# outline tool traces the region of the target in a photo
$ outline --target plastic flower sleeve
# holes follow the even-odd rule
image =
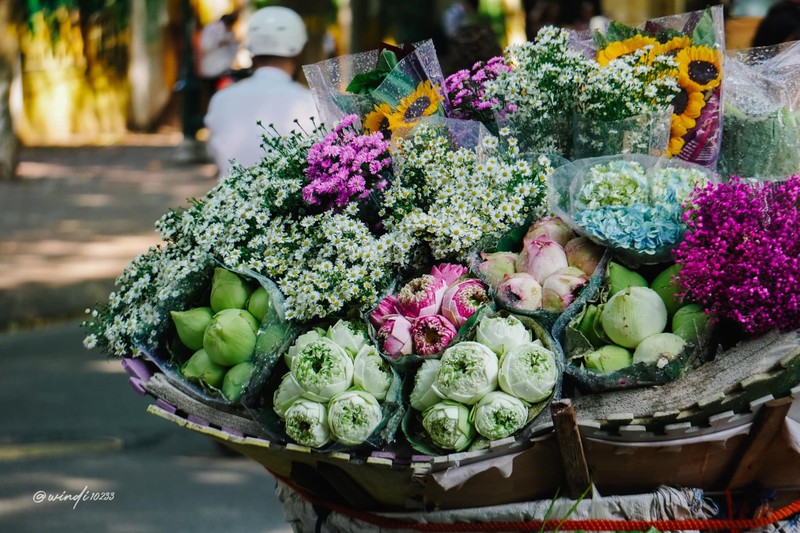
[[[725,87],[723,142],[719,166],[724,179],[734,175],[745,178],[772,179],[783,179],[800,171],[800,41],[775,46],[726,51],[724,79]]]
[[[664,111],[645,113],[618,120],[607,120],[595,119],[576,113],[574,117],[573,140],[573,155],[574,159],[622,154],[644,154],[660,157],[665,157],[669,145],[672,116],[672,106]]]
[[[304,73],[307,79],[322,121],[326,124],[331,125],[341,120],[346,114],[355,114],[360,117],[365,128],[364,119],[381,104],[386,104],[393,112],[400,108],[404,100],[428,82],[425,88],[433,92],[426,93],[432,101],[434,94],[438,95],[437,102],[428,102],[435,105],[429,113],[445,113],[449,104],[443,96],[444,79],[432,41],[428,40],[413,46],[413,50],[401,58],[379,86],[367,94],[355,94],[346,92],[347,87],[356,76],[364,74],[375,69],[380,57],[380,50],[376,50],[334,58],[303,67]],[[399,49],[405,51],[409,46]]]
[[[605,371],[587,368],[584,361],[587,355],[595,352],[602,347],[615,346],[604,334],[599,320],[603,304],[607,301],[609,293],[608,262],[603,262],[598,268],[579,299],[558,318],[552,330],[553,337],[559,345],[564,356],[565,372],[567,383],[584,393],[600,392],[635,387],[663,384],[676,379],[704,362],[712,330],[708,328],[701,332],[695,341],[687,344],[677,357],[669,361],[661,361],[656,364],[641,363],[633,364],[631,359],[621,368]],[[629,350],[629,358],[635,350]]]
[[[682,218],[682,206],[695,186],[717,181],[717,176],[703,167],[682,161],[635,154],[619,155],[578,160],[557,169],[548,180],[548,200],[551,210],[560,217],[577,233],[587,237],[597,244],[612,249],[615,256],[631,267],[672,261],[672,249],[681,241],[685,228]]]
[[[285,311],[282,294],[273,282],[251,271],[225,269],[241,278],[250,288],[251,293],[261,286],[268,296],[263,302],[268,302],[263,310],[263,319],[257,325],[255,344],[251,356],[244,362],[249,363],[246,373],[243,366],[236,369],[236,378],[213,384],[195,378],[187,379],[187,373],[181,370],[194,355],[181,342],[174,330],[174,326],[170,322],[156,344],[138,344],[140,351],[162,371],[171,384],[183,392],[206,404],[222,410],[240,412],[245,402],[243,397],[262,387],[272,369],[296,335],[293,325],[285,320]],[[211,285],[211,274],[220,264],[212,264],[206,274],[197,278],[191,287],[179,290],[182,296],[179,307],[197,307],[208,303]],[[237,365],[222,366],[224,374]],[[233,394],[234,401],[227,399],[223,391]],[[240,313],[250,313],[243,308]]]

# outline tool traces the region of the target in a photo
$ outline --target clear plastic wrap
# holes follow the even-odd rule
[[[724,121],[722,152],[720,158],[720,174],[725,178],[734,175],[745,178],[770,179],[783,179],[800,171],[800,41],[774,46],[726,51]]]
[[[443,94],[444,79],[432,40],[395,49],[400,56],[404,55],[377,87],[360,95],[346,90],[356,76],[363,75],[377,68],[382,50],[376,50],[334,58],[302,67],[306,76],[322,121],[330,127],[349,114],[357,114],[365,128],[379,130],[380,118],[376,116],[376,128],[371,128],[364,122],[367,116],[383,104],[387,105],[394,111],[402,107],[404,100],[428,81],[427,96],[434,101],[434,93],[438,96],[437,102],[436,114],[446,113],[449,105]]]
[[[573,157],[577,159],[622,154],[643,154],[661,157],[666,155],[669,143],[672,118],[672,106],[661,112],[645,113],[619,120],[609,121],[588,118],[575,113],[574,124]]]
[[[708,181],[717,182],[716,175],[703,167],[682,161],[635,154],[618,155],[578,160],[558,168],[548,180],[548,199],[551,210],[579,234],[587,237],[599,245],[610,248],[616,257],[631,266],[662,263],[672,260],[672,248],[681,241],[685,227],[682,221],[682,204],[688,197],[696,183],[703,185]]]

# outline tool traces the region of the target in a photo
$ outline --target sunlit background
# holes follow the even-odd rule
[[[250,12],[265,5],[278,4],[292,7],[304,17],[311,37],[304,55],[304,63],[317,62],[328,57],[375,48],[382,41],[394,43],[434,39],[446,72],[460,66],[454,58],[460,51],[445,39],[441,27],[442,14],[455,0],[302,0],[275,2],[261,0],[13,0],[0,7],[0,37],[5,55],[0,73],[0,89],[8,85],[11,119],[19,139],[27,145],[76,144],[110,144],[129,131],[153,131],[179,125],[181,118],[181,88],[191,79],[188,49],[196,43],[201,27],[236,9],[241,10],[237,31],[241,35]],[[579,28],[589,27],[591,18],[599,15],[633,24],[649,18],[703,8],[709,3],[704,0],[598,0],[591,1],[515,0],[480,0],[477,21],[493,34],[498,47],[531,38],[538,26],[549,23]],[[728,48],[748,47],[758,22],[774,0],[730,0],[726,3],[726,27]],[[235,67],[246,69],[249,65],[244,48]]]

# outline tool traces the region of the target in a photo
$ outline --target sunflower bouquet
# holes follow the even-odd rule
[[[334,58],[304,67],[304,72],[308,80],[323,122],[327,124],[335,124],[346,115],[356,114],[361,122],[361,126],[366,133],[380,132],[387,139],[396,133],[407,134],[422,118],[433,115],[446,115],[448,103],[444,95],[444,78],[432,42],[426,41],[420,44],[397,47],[384,44],[378,50]]]
[[[648,49],[657,56],[668,56],[674,60],[677,89],[670,102],[673,108],[667,152],[668,156],[695,163],[715,169],[719,155],[722,136],[721,89],[724,40],[722,10],[719,6],[705,10],[651,20],[640,28],[612,22],[605,34],[595,33],[594,38],[594,48],[596,60],[601,66],[608,65],[620,58]]]

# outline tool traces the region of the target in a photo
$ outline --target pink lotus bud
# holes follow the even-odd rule
[[[586,237],[576,237],[567,242],[564,248],[569,265],[580,269],[586,274],[590,276],[592,275],[602,257],[604,251],[603,247],[596,244]]]
[[[545,310],[558,313],[561,312],[574,301],[576,292],[588,282],[588,276],[580,269],[576,267],[566,267],[549,276],[545,281],[542,288],[542,306]]]
[[[496,287],[503,279],[506,274],[511,274],[515,273],[515,264],[518,254],[511,252],[507,252],[485,253],[481,252],[481,257],[484,261],[477,265],[477,269],[486,279],[492,287]]]
[[[388,315],[397,314],[398,312],[396,308],[397,302],[395,296],[390,295],[380,301],[370,314],[370,321],[376,329],[380,329]]]
[[[543,217],[532,224],[523,239],[524,248],[530,241],[539,240],[548,240],[557,242],[562,248],[571,239],[575,237],[575,235],[571,228],[558,217]]]
[[[411,336],[413,341],[414,353],[423,356],[427,356],[432,355],[444,350],[457,333],[456,327],[445,317],[441,315],[430,315],[416,319],[411,330]]]
[[[516,261],[516,268],[517,272],[525,272],[533,276],[540,285],[541,285],[548,276],[560,269],[568,266],[567,257],[561,245],[554,241],[548,240],[533,240],[525,244]]]
[[[399,291],[396,297],[397,302],[396,305],[398,312],[408,318],[414,318],[438,314],[440,310],[442,299],[448,285],[443,279],[434,277],[433,275],[423,275],[410,281]]]
[[[511,308],[532,311],[540,308],[542,299],[542,289],[540,285],[533,276],[527,273],[514,273],[516,274],[506,275],[504,279],[497,287],[497,295],[499,300],[506,306]]]
[[[480,280],[474,279],[466,279],[453,285],[447,289],[443,297],[442,306],[442,314],[459,329],[480,307],[488,302],[488,297],[485,285]]]
[[[406,318],[398,314],[386,316],[383,324],[376,334],[376,338],[381,342],[384,350],[392,359],[396,360],[405,355],[412,354],[413,348],[411,334],[412,324]]]
[[[461,265],[446,263],[437,265],[432,268],[431,275],[438,279],[442,279],[447,287],[448,287],[454,283],[460,278],[466,274],[467,268]]]

